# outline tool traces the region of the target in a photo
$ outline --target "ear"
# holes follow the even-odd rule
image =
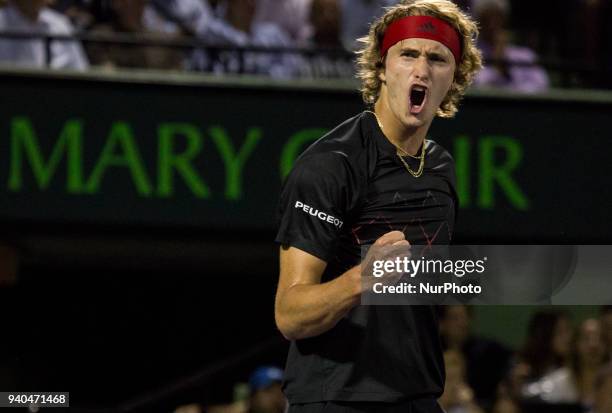
[[[380,81],[384,84],[386,84],[386,80],[385,67],[386,66],[382,65],[378,68],[378,77]]]

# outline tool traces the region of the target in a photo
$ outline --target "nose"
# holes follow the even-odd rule
[[[426,56],[421,56],[415,60],[413,68],[413,74],[415,78],[424,81],[428,81],[429,77],[430,67],[429,62]]]

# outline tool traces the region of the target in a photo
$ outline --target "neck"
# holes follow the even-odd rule
[[[375,112],[383,128],[384,135],[396,146],[400,148],[410,155],[417,155],[426,137],[431,121],[419,127],[406,127],[393,113],[390,109],[385,106],[380,98],[375,105]]]

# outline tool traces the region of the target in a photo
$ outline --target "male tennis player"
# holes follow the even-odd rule
[[[364,288],[361,279],[361,245],[373,245],[368,254],[384,254],[387,247],[404,248],[410,243],[420,245],[450,243],[458,204],[453,160],[447,151],[426,136],[435,116],[452,117],[462,96],[481,64],[480,54],[475,45],[477,25],[448,0],[417,0],[394,6],[372,25],[358,59],[363,98],[372,110],[367,110],[341,124],[311,146],[301,155],[283,186],[280,204],[280,227],[276,240],[280,245],[280,275],[275,304],[275,315],[278,328],[291,342],[283,388],[290,404],[289,413],[314,412],[441,412],[436,400],[444,389],[444,368],[434,309],[427,306],[361,306],[360,296]]]

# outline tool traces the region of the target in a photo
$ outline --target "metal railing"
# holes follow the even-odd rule
[[[44,42],[45,58],[46,67],[50,67],[51,59],[51,44],[56,41],[63,42],[79,41],[85,44],[99,44],[130,47],[152,47],[167,48],[189,52],[196,50],[203,50],[210,54],[212,61],[223,52],[231,52],[236,53],[239,63],[237,74],[244,73],[245,63],[245,55],[249,53],[282,54],[288,54],[311,58],[315,56],[326,56],[353,62],[356,57],[355,53],[341,48],[309,47],[285,47],[273,46],[269,47],[255,46],[239,46],[227,44],[212,44],[198,37],[184,36],[169,37],[158,34],[100,33],[91,33],[85,32],[70,34],[54,34],[42,32],[0,31],[0,39],[25,40],[31,40],[38,39]],[[568,61],[557,59],[540,59],[530,62],[519,62],[489,59],[485,61],[486,65],[504,64],[515,67],[542,67],[550,73],[556,74],[561,87],[573,87],[572,80],[577,76],[587,79],[603,79],[611,74],[605,68],[592,62],[576,61]]]

